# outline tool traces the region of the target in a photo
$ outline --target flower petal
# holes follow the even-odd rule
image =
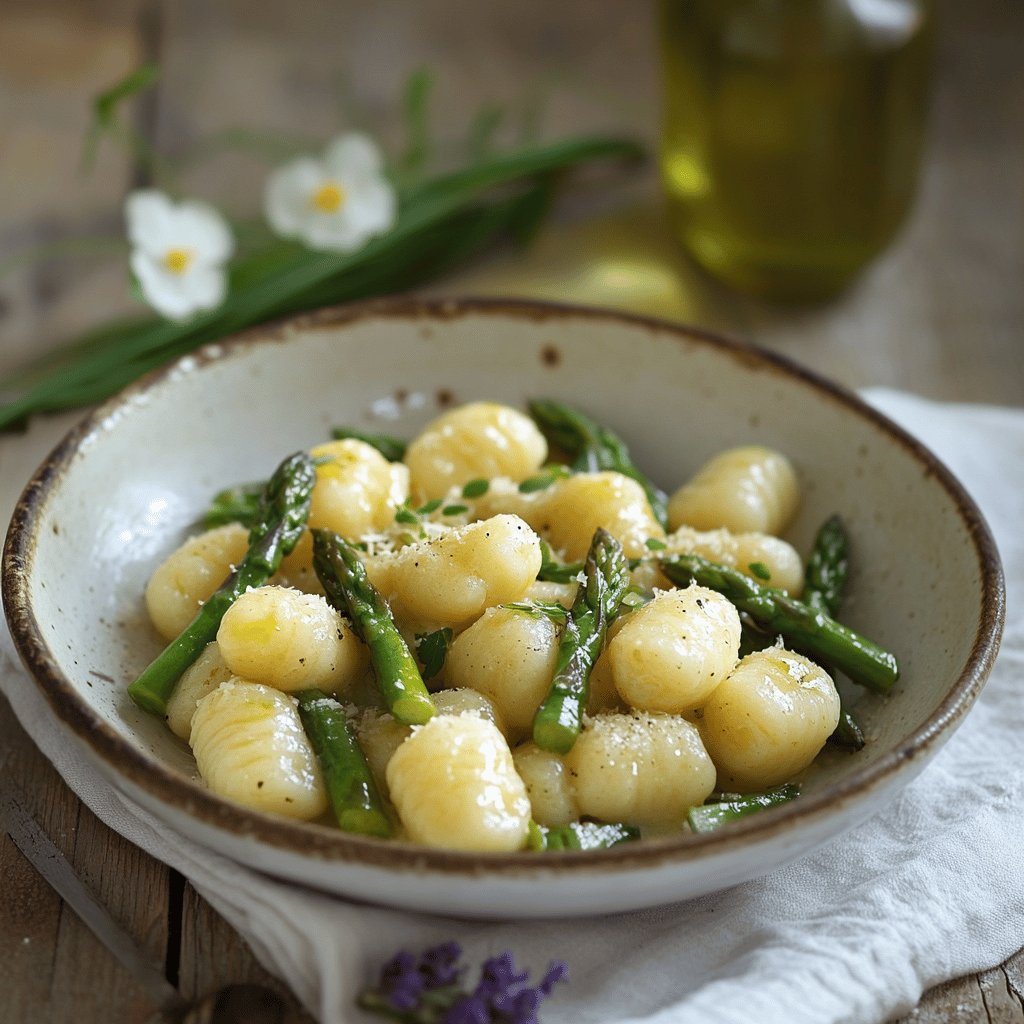
[[[154,255],[161,253],[174,244],[173,231],[175,209],[173,203],[165,193],[155,189],[136,190],[128,195],[125,202],[125,213],[128,237],[133,247],[140,248]]]
[[[130,265],[138,280],[146,299],[155,310],[169,319],[180,321],[186,319],[195,312],[214,308],[222,302],[226,293],[226,274],[218,267],[198,266],[183,274],[177,274],[167,270],[162,262],[139,248],[131,252]]]
[[[372,234],[355,225],[346,214],[312,216],[304,227],[301,237],[309,247],[318,250],[326,250],[346,253],[354,251],[362,247]]]
[[[390,229],[394,223],[397,213],[397,195],[391,184],[382,178],[363,180],[349,189],[345,212],[348,220],[355,228],[369,235],[378,234]]]
[[[310,202],[311,196],[327,177],[327,171],[323,164],[310,158],[300,158],[273,171],[267,179],[264,194],[264,214],[272,229],[280,235],[287,237],[302,237],[312,212]]]
[[[324,163],[329,173],[337,176],[345,183],[360,181],[380,174],[383,167],[383,158],[380,150],[372,138],[362,133],[347,133],[336,138],[327,148],[324,158]]]
[[[175,230],[180,233],[179,246],[192,249],[196,260],[202,263],[219,265],[227,261],[233,253],[234,242],[228,223],[215,208],[204,202],[192,200],[180,203],[175,212]]]

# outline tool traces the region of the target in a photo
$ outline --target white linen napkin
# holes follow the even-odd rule
[[[538,977],[552,958],[567,960],[571,978],[542,1009],[548,1024],[747,1024],[877,1024],[914,1006],[925,989],[944,980],[997,965],[1024,944],[1024,695],[1024,621],[1019,611],[1024,593],[1024,488],[1024,411],[975,406],[938,404],[891,391],[871,390],[865,397],[939,453],[977,500],[997,537],[1008,581],[1009,616],[1003,646],[989,683],[960,730],[918,778],[878,816],[815,853],[768,876],[704,898],[636,913],[573,922],[479,923],[416,915],[358,905],[275,882],[194,844],[110,790],[79,748],[70,744],[16,661],[6,630],[0,630],[0,686],[23,725],[79,797],[108,825],[178,871],[248,940],[265,967],[286,981],[323,1024],[350,1024],[372,1019],[354,1008],[353,995],[400,945],[415,951],[455,937],[472,964],[507,948]]]

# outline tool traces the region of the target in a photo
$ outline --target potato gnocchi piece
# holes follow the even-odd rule
[[[189,538],[158,567],[149,580],[145,592],[145,602],[150,619],[159,633],[167,640],[176,638],[191,621],[201,606],[227,578],[248,549],[248,532],[241,524],[231,523]]]
[[[192,720],[198,701],[217,688],[221,683],[229,680],[234,674],[225,663],[217,643],[213,641],[207,645],[198,659],[184,672],[167,703],[167,723],[172,732],[185,741],[189,740]]]
[[[569,773],[562,758],[557,754],[543,750],[531,741],[516,747],[513,751],[513,762],[518,773],[525,785],[530,802],[534,820],[547,827],[559,827],[579,819],[580,813]]]
[[[541,565],[540,539],[521,519],[513,515],[499,515],[445,533],[436,538],[415,543],[391,553],[369,558],[366,562],[368,576],[373,584],[389,602],[396,620],[404,631],[426,632],[447,626],[459,630],[467,626],[491,606],[520,600],[535,580]]]
[[[388,789],[402,823],[411,840],[428,846],[461,850],[510,852],[522,849],[527,841],[531,808],[524,784],[517,773],[506,741],[494,724],[475,715],[437,716],[414,730],[392,755],[386,770]]]
[[[409,492],[409,470],[402,464],[389,462],[372,446],[354,438],[329,442],[312,448],[310,454],[314,460],[323,460],[316,467],[317,481],[312,493],[309,526],[331,529],[347,539],[356,540],[364,534],[382,531],[393,523],[397,507],[407,499]]]
[[[627,714],[603,714],[589,720],[574,745],[565,758],[581,813],[605,821],[633,824],[645,828],[680,828],[690,806],[701,804],[715,788],[716,771],[695,726],[679,716],[638,712]]]
[[[659,592],[654,599],[630,615],[608,645],[607,654],[610,660],[616,689],[626,703],[634,708],[672,713],[685,713],[700,707],[737,663],[741,629],[739,616],[734,606],[720,594],[699,585],[686,588]]]
[[[328,801],[318,761],[301,724],[295,700],[278,689],[233,678],[199,701],[193,716],[190,741],[200,774],[211,791],[253,809],[303,820],[315,819],[326,810]]]
[[[442,415],[426,427],[408,446],[404,462],[409,468],[413,491],[420,500],[443,498],[452,487],[459,487],[474,479],[488,479],[503,476],[519,482],[535,473],[547,458],[547,442],[531,418],[514,408],[491,402],[477,402],[461,406]]]
[[[837,725],[840,711],[839,697],[831,677],[819,666],[802,655],[781,648],[771,648],[747,655],[714,692],[704,707],[700,728],[706,746],[720,773],[720,788],[743,792],[767,788],[787,781],[811,763]]]
[[[412,732],[412,727],[400,723],[384,711],[371,709],[362,714],[357,726],[357,736],[377,784],[382,793],[387,793],[386,767],[393,754]],[[442,691],[432,694],[432,699],[439,715],[451,715],[472,714],[490,721],[504,734],[500,717],[492,702],[482,694],[470,689],[463,688]]]
[[[331,694],[342,692],[365,671],[369,663],[368,651],[346,620],[320,596],[270,584],[241,594],[224,615],[216,637],[224,660],[233,674],[289,692],[317,688]]]
[[[797,477],[791,462],[779,452],[760,446],[744,446],[721,452],[702,466],[695,476],[671,495],[668,508],[670,530],[686,525],[702,530],[711,530],[723,527],[736,533],[755,532],[777,535],[784,529],[795,513],[799,498]]]
[[[585,557],[597,528],[602,527],[619,539],[628,558],[650,553],[646,543],[649,538],[664,539],[664,531],[654,516],[643,488],[635,480],[613,471],[578,473],[556,480],[543,490],[524,494],[506,481],[493,481],[488,491],[476,501],[477,514],[490,515],[507,511],[520,516],[548,542],[552,549],[568,561],[579,561]]]
[[[548,693],[555,666],[559,639],[559,629],[547,615],[503,607],[492,607],[453,641],[445,662],[446,685],[453,687],[470,687],[487,696],[499,711],[513,741],[530,733],[535,712]]]

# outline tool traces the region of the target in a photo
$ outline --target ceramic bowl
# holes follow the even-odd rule
[[[692,329],[612,313],[522,302],[400,300],[328,310],[227,340],[156,372],[100,407],[65,438],[30,481],[12,521],[4,561],[4,597],[9,623],[21,655],[65,729],[79,738],[113,785],[184,835],[262,871],[331,892],[402,907],[467,916],[512,917],[595,914],[643,907],[703,894],[766,873],[865,821],[914,777],[963,719],[991,669],[1002,621],[1003,585],[993,541],[973,502],[934,456],[852,395],[772,355]],[[826,753],[808,774],[801,799],[714,833],[641,841],[601,852],[473,856],[366,838],[249,812],[205,790],[186,746],[129,701],[124,688],[159,648],[142,612],[142,590],[151,570],[193,527],[212,493],[229,483],[263,478],[285,453],[319,442],[338,423],[410,436],[450,404],[485,398],[520,405],[538,395],[575,403],[620,433],[651,477],[671,489],[720,448],[754,441],[789,453],[802,480],[803,506],[787,537],[804,552],[822,519],[838,510],[850,529],[854,557],[844,620],[898,654],[904,673],[890,699],[861,696],[855,708],[871,739],[860,753]]]

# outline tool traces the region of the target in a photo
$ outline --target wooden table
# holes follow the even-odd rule
[[[146,177],[131,158],[104,144],[91,177],[76,176],[88,98],[147,57],[161,62],[160,86],[135,106],[136,123],[166,156],[181,156],[202,136],[235,126],[324,140],[359,116],[388,144],[398,139],[397,96],[405,75],[422,64],[438,70],[434,107],[444,148],[466,126],[479,99],[492,98],[523,114],[529,98],[547,94],[544,130],[624,129],[653,143],[657,130],[657,85],[652,6],[606,0],[465,4],[450,0],[371,0],[360,5],[299,0],[283,5],[197,0],[41,0],[4,9],[0,35],[0,259],[27,246],[87,234],[120,235],[120,199]],[[825,307],[784,311],[731,295],[684,262],[663,232],[652,170],[584,223],[567,214],[528,257],[497,257],[437,286],[434,291],[518,292],[644,308],[751,338],[851,386],[885,384],[944,399],[1024,405],[1024,6],[1004,0],[945,1],[941,30],[931,148],[917,209],[896,244],[845,296]],[[87,881],[188,996],[241,978],[268,980],[245,945],[181,878],[101,825],[59,779],[0,702],[0,743],[11,751],[8,773],[27,791],[32,810]],[[82,1024],[142,1021],[150,1009],[146,997],[3,837],[0,843],[0,1019]],[[76,330],[131,307],[121,259],[84,256],[24,266],[0,280],[0,372]],[[911,1020],[1024,1022],[1024,952],[999,967],[928,992]],[[255,204],[267,164],[235,152],[198,162],[183,178],[184,190],[238,211]],[[643,263],[648,284],[643,291],[578,273],[594,252]],[[23,441],[0,442],[0,479],[27,477]],[[56,420],[36,428],[55,439],[67,421]],[[310,1020],[293,1002],[289,1022]]]

